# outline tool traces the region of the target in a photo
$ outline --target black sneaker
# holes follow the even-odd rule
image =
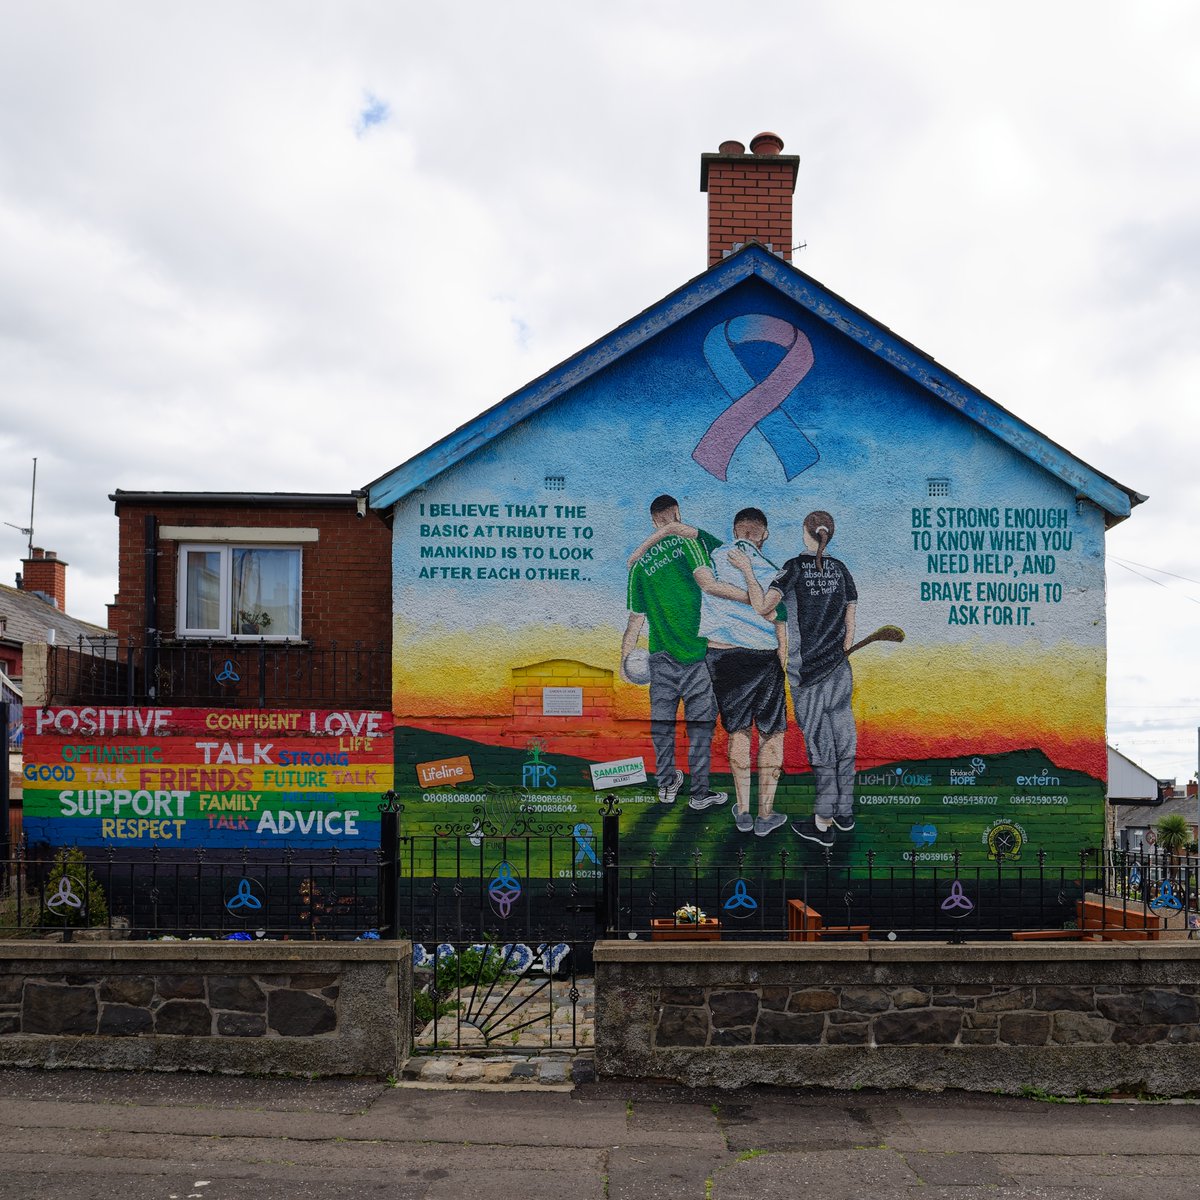
[[[854,831],[856,823],[853,815],[842,817],[833,817],[833,823],[837,830],[844,833],[849,833]]]
[[[832,848],[835,840],[832,826],[826,830],[822,830],[817,826],[814,818],[809,817],[793,823],[791,828],[800,838],[811,841],[824,848]]]

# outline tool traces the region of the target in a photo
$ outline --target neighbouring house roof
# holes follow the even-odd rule
[[[1119,805],[1139,804],[1158,805],[1158,782],[1156,777],[1110,745],[1107,749],[1108,759],[1108,775],[1107,796],[1110,804]]]
[[[75,642],[80,638],[89,639],[113,636],[112,631],[66,614],[36,592],[25,591],[6,585],[0,585],[0,617],[4,618],[4,628],[0,635],[0,641],[18,645],[28,642],[43,643],[47,641],[47,630],[54,630],[55,641]]]
[[[1099,506],[1109,526],[1125,519],[1146,498],[1081,460],[814,279],[759,246],[751,243],[426,449],[364,487],[373,509],[386,509],[564,394],[714,299],[752,277],[765,282],[917,384],[942,403],[949,405]]]
[[[183,492],[161,491],[129,491],[117,489],[108,498],[118,504],[124,502],[158,504],[197,504],[201,505],[228,504],[267,506],[300,506],[354,505],[363,493],[356,492],[338,493],[242,492]]]

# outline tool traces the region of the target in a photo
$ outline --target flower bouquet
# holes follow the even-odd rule
[[[717,919],[708,917],[697,905],[685,904],[676,909],[672,917],[651,919],[651,941],[678,940],[720,940],[720,923]]]

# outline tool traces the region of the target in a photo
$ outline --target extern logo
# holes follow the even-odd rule
[[[473,770],[469,757],[462,756],[442,760],[438,760],[417,764],[417,775],[420,786],[426,788],[450,785],[474,780]]]
[[[541,742],[535,740],[529,747],[530,758],[522,766],[522,786],[532,789],[557,787],[556,768],[553,764],[542,761],[541,755],[544,748]]]
[[[639,757],[594,764],[589,767],[593,784],[593,789],[598,791],[605,788],[616,787],[637,783],[645,783],[647,779],[643,757]]]
[[[1028,839],[1025,829],[1015,822],[1000,818],[983,831],[982,840],[986,846],[988,858],[993,860],[1016,861],[1020,859],[1021,852]]]

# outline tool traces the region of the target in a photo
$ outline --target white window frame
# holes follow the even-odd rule
[[[237,542],[212,540],[180,542],[177,547],[176,636],[187,639],[215,639],[235,641],[297,641],[302,639],[303,621],[303,549],[301,545],[285,543],[265,543],[256,540],[244,545]],[[187,588],[187,565],[189,552],[216,553],[220,554],[219,611],[223,623],[231,622],[232,553],[236,550],[287,550],[296,552],[299,559],[299,573],[297,603],[299,631],[292,633],[265,633],[245,634],[223,627],[212,629],[189,628],[186,624]]]

